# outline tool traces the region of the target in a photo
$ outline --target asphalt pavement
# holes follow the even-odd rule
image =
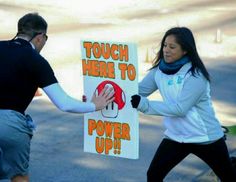
[[[38,127],[32,142],[30,173],[31,181],[36,182],[40,182],[44,181],[51,182],[146,182],[146,172],[150,163],[159,144],[163,137],[163,133],[164,129],[161,121],[161,117],[139,114],[140,130],[140,140],[139,159],[135,160],[88,153],[83,152],[83,115],[77,114],[64,113],[60,111],[48,101],[43,99],[39,99],[32,102],[28,110],[36,122]],[[234,82],[236,75],[236,64],[235,60],[229,59],[215,61],[209,60],[206,65],[212,77],[212,97],[214,102],[222,102],[229,107],[221,109],[219,112],[225,113],[221,121],[222,125],[227,124],[228,118],[236,118],[235,108],[236,104],[236,93],[235,95],[236,86]],[[166,182],[171,182],[212,181],[214,177],[207,165],[194,155],[190,155],[173,169],[165,179]],[[227,144],[231,154],[235,153],[236,147],[236,136],[227,135]]]
[[[32,117],[37,125],[37,129],[32,140],[31,148],[30,169],[30,178],[32,182],[146,182],[146,172],[150,163],[159,144],[163,137],[163,133],[164,129],[161,122],[162,118],[157,116],[147,116],[140,113],[139,118],[140,127],[139,158],[135,160],[89,153],[83,152],[83,141],[84,137],[83,130],[83,114],[74,114],[61,112],[49,101],[44,96],[34,100],[30,105],[27,111]],[[220,109],[225,113],[222,124],[227,124],[227,115],[231,118],[236,118],[235,108],[236,104],[236,93],[235,95],[236,86],[234,80],[236,76],[236,66],[235,61],[230,59],[215,63],[208,61],[207,66],[212,76],[212,97],[215,102],[222,102],[229,107]],[[165,179],[165,182],[211,182],[216,179],[207,165],[194,155],[190,155],[171,171]],[[231,135],[227,135],[227,143],[230,154],[236,153],[236,137]]]

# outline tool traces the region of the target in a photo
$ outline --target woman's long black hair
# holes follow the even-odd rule
[[[158,66],[161,58],[162,59],[164,58],[163,53],[163,49],[165,40],[167,36],[171,35],[175,36],[177,43],[181,46],[183,50],[187,52],[186,56],[188,56],[192,64],[192,66],[189,71],[191,71],[192,74],[195,75],[195,73],[200,71],[209,82],[210,80],[210,76],[202,61],[199,56],[197,51],[195,41],[192,32],[188,28],[184,27],[176,27],[172,28],[167,31],[162,39],[161,44],[160,50],[158,52],[155,59],[154,58],[154,63],[152,69]]]

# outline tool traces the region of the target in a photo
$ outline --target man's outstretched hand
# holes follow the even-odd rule
[[[131,103],[133,108],[137,108],[140,102],[141,98],[141,96],[139,95],[134,95],[132,96],[131,97]]]
[[[91,101],[92,102],[94,103],[96,107],[96,111],[98,110],[102,110],[104,108],[115,99],[114,94],[114,90],[111,86],[110,88],[106,87],[105,87],[97,97],[95,93],[94,94]]]

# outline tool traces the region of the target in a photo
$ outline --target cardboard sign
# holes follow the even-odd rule
[[[87,100],[90,101],[94,93],[98,95],[105,86],[113,87],[114,91],[115,100],[105,108],[102,110],[91,113],[84,114],[84,151],[94,153],[127,158],[133,159],[137,159],[139,154],[138,152],[139,148],[139,131],[138,114],[135,108],[133,109],[130,102],[131,96],[138,93],[138,78],[137,55],[137,46],[132,43],[108,42],[86,41],[81,41],[83,78],[84,84],[84,93],[87,97]]]

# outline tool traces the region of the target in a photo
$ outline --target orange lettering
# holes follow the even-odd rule
[[[119,45],[115,44],[110,45],[109,43],[103,43],[93,42],[95,43],[88,42],[84,42],[83,45],[86,50],[86,56],[87,58],[91,58],[91,53],[93,53],[94,58],[98,58],[97,59],[101,58],[102,55],[104,59],[109,59],[110,57],[114,60],[118,60],[119,59],[121,61],[125,60],[127,63],[129,59],[128,45],[124,45],[120,44]]]
[[[105,154],[108,154],[111,149],[114,148],[114,150],[121,150],[121,140],[119,139],[127,140],[131,140],[130,137],[130,127],[128,123],[113,122],[107,121],[104,122],[101,120],[96,121],[92,119],[89,119],[88,122],[88,133],[89,135],[93,135],[93,131],[96,130],[96,134],[98,135],[96,138],[95,144],[96,150],[98,153],[102,153],[105,152]],[[112,138],[113,135],[113,140]]]
[[[130,129],[129,124],[125,123],[123,123],[122,126],[122,139],[129,140],[130,140]]]
[[[129,80],[133,81],[136,77],[136,72],[135,67],[131,64],[129,64],[128,67],[128,76]]]
[[[117,52],[118,50],[118,45],[114,44],[112,44],[111,49],[111,55],[112,59],[117,60],[119,59],[119,56]]]
[[[107,66],[106,62],[102,61],[98,62],[100,63],[100,77],[107,77]]]
[[[115,139],[120,138],[121,138],[121,123],[115,123],[113,124],[114,130],[114,137]]]
[[[104,138],[102,138],[96,137],[96,150],[98,153],[102,153],[104,150]]]
[[[121,79],[125,80],[126,78],[126,73],[125,73],[127,69],[127,65],[125,63],[121,63],[119,64],[119,68],[121,71]]]
[[[114,62],[108,62],[107,65],[108,78],[115,78],[115,73],[114,66]]]
[[[105,47],[104,43],[101,44],[102,52],[102,56],[103,54],[104,59],[109,59],[110,55],[110,44],[108,43],[107,42]]]
[[[106,133],[106,137],[111,137],[112,135],[112,123],[110,122],[105,121],[105,127]]]
[[[128,59],[128,46],[126,45],[122,46],[124,45],[119,45],[119,50],[120,54],[119,58],[122,62],[123,60],[124,59],[127,63]]]
[[[89,119],[88,122],[88,134],[91,135],[92,135],[94,129],[95,131],[96,128],[96,121],[92,119]]]
[[[88,75],[97,76],[95,77],[99,76],[99,70],[100,72],[99,67],[99,63],[101,63],[96,60],[92,60],[94,61],[91,61],[91,67],[90,74]]]
[[[125,80],[126,78],[126,71],[129,79],[129,80],[133,81],[136,77],[136,72],[135,67],[131,64],[128,65],[128,67],[126,63],[121,63],[119,64],[119,68],[121,71],[121,79]]]
[[[86,50],[86,56],[87,58],[91,58],[91,53],[92,43],[90,42],[84,42],[83,45]]]
[[[115,75],[114,62],[109,62],[107,63],[103,61],[93,60],[87,60],[83,59],[82,62],[83,75],[86,75],[98,77],[98,76],[107,78],[115,78]]]
[[[105,132],[103,124],[104,123],[100,120],[98,120],[97,125],[97,130],[96,128],[97,135],[102,136],[104,135],[104,130]]]
[[[93,45],[93,53],[95,58],[100,58],[101,56],[101,48],[99,44],[100,43],[95,42]]]
[[[109,150],[111,150],[113,146],[113,144],[112,139],[108,138],[106,138],[105,141],[105,154],[109,154]]]
[[[85,75],[89,74],[89,72],[91,69],[90,64],[87,64],[87,62],[84,58],[82,61],[82,63],[83,75]]]

